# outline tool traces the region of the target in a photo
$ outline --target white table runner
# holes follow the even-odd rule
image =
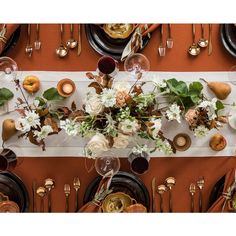
[[[77,137],[72,138],[65,135],[63,131],[58,135],[52,135],[46,139],[46,151],[42,151],[41,148],[32,144],[28,140],[22,139],[18,139],[17,136],[13,137],[6,143],[6,147],[12,148],[18,156],[29,156],[33,157],[46,156],[63,156],[84,156],[83,149],[88,140]],[[163,121],[163,129],[166,137],[173,138],[177,133],[184,132],[190,135],[192,142],[192,146],[186,152],[178,152],[171,156],[182,157],[230,156],[235,155],[236,145],[236,131],[231,128],[227,124],[218,131],[227,138],[227,147],[223,150],[219,152],[212,151],[209,147],[209,140],[212,134],[217,133],[217,130],[211,130],[207,137],[200,139],[195,138],[185,122],[182,122],[180,126],[176,121],[170,122]],[[58,80],[65,78],[69,78],[75,81],[77,88],[77,90],[72,97],[66,99],[65,104],[70,104],[74,100],[79,108],[82,104],[84,96],[87,91],[87,86],[91,81],[86,78],[85,73],[87,72],[70,72],[36,71],[20,71],[18,77],[23,78],[28,75],[35,75],[39,77],[41,82],[41,90],[35,95],[41,95],[43,91],[51,87],[56,87]],[[233,73],[231,73],[229,77],[229,72],[150,72],[143,80],[149,80],[155,78],[158,80],[174,78],[188,82],[195,81],[200,78],[204,78],[208,81],[236,82],[236,75],[234,80],[232,79]],[[10,111],[14,110],[16,98],[21,95],[19,92],[15,92],[14,98],[4,107],[0,109],[0,114],[5,112],[7,109]],[[14,81],[13,83],[9,79],[0,76],[0,87],[6,87],[14,91],[15,91]],[[236,101],[236,90],[235,85],[231,84],[232,91],[229,97],[223,103],[231,104]],[[4,119],[9,118],[17,119],[20,116],[15,111],[10,113],[2,114],[0,117],[1,124]],[[131,150],[132,145],[129,147],[122,150],[118,149],[114,151],[121,157],[127,157]],[[128,76],[125,72],[120,72],[115,79],[117,80],[126,79],[132,83],[133,79]],[[150,156],[155,157],[164,157],[163,153],[155,152]],[[210,97],[214,96],[205,86],[204,90]],[[33,100],[33,96],[28,95],[29,100]],[[227,110],[233,109],[228,107],[227,106]],[[0,133],[2,128],[0,127]]]

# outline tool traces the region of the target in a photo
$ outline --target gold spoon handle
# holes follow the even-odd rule
[[[82,25],[78,24],[78,46],[77,55],[79,56],[81,53],[81,46],[82,48],[81,42],[82,44],[81,35],[81,26]]]
[[[51,209],[51,190],[49,190],[48,193],[48,212],[49,212],[53,211]]]
[[[71,40],[73,37],[73,33],[74,29],[73,24],[70,24],[70,36]]]
[[[191,194],[191,211],[193,214],[194,210],[194,194]]]
[[[76,190],[75,203],[75,212],[78,212],[79,209],[78,204],[78,190]]]
[[[160,197],[160,212],[163,212],[163,199],[161,194]]]
[[[171,38],[171,24],[168,24],[168,38]]]
[[[169,193],[169,212],[170,212],[174,211],[172,209],[172,192],[170,188]]]
[[[70,196],[66,195],[66,210],[65,208],[66,212],[69,212],[69,197]]]
[[[192,24],[192,32],[193,44],[195,44],[195,24]]]
[[[163,24],[161,24],[160,27],[160,44],[163,45]]]
[[[201,25],[201,37],[203,40],[204,36],[204,27],[202,23]]]
[[[60,24],[60,30],[61,42],[61,46],[63,43],[63,35],[64,29],[63,24]]]
[[[44,212],[44,201],[43,197],[41,197],[40,206],[40,212]]]
[[[208,51],[208,55],[211,55],[213,49],[212,46],[212,24],[209,24],[209,40]]]

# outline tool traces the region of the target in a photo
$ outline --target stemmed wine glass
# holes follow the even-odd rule
[[[13,80],[15,79],[17,75],[18,69],[17,63],[12,59],[8,57],[0,57],[0,78],[2,77],[7,78],[5,77],[9,76],[11,80],[12,78]]]
[[[112,176],[113,175],[114,175],[119,171],[120,167],[120,161],[118,157],[112,152],[110,151],[106,151],[108,152],[105,152],[101,155],[95,159],[95,168],[98,174],[102,176],[107,176],[108,172],[110,172]]]
[[[124,70],[129,73],[131,74],[131,76],[137,79],[141,78],[145,72],[149,71],[150,69],[150,63],[147,57],[140,53],[135,53],[126,58],[126,59],[124,63]]]

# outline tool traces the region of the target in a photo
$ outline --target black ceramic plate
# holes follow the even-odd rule
[[[4,49],[0,55],[1,56],[6,56],[16,45],[19,39],[21,30],[21,29],[20,25],[11,36],[8,40],[6,45]]]
[[[150,203],[150,198],[149,193],[146,187],[141,180],[137,177],[129,173],[119,171],[112,179],[110,189],[114,192],[123,192],[127,194],[131,197],[135,199],[136,199],[137,202],[143,204],[149,211]],[[89,185],[86,190],[83,200],[84,204],[92,200],[95,194],[99,184],[101,177],[99,176],[93,180]]]
[[[228,42],[232,47],[232,49],[233,47],[235,51],[236,49],[236,26],[233,25],[235,24],[225,24],[225,35]]]
[[[223,191],[225,179],[225,176],[224,176],[220,178],[216,183],[212,189],[211,194],[210,192],[209,203],[209,209],[221,195]]]
[[[102,55],[105,55],[113,57],[115,59],[120,60],[123,51],[125,47],[129,41],[130,37],[126,39],[113,39],[108,36],[98,25],[92,24],[86,24],[85,26],[85,30],[88,41],[95,51]],[[146,46],[150,39],[150,38],[146,36],[143,40],[143,48]]]
[[[20,208],[20,211],[23,212],[27,212],[29,207],[29,196],[26,188],[24,184],[20,178],[14,174],[9,172],[3,172],[1,173],[0,174],[0,192],[1,192],[9,197],[9,200],[11,200],[17,203]]]
[[[226,25],[222,24],[220,30],[221,40],[223,45],[228,52],[234,57],[236,57],[236,51],[228,41],[225,33],[225,26]]]

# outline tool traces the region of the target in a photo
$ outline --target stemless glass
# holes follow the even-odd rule
[[[126,58],[126,59],[124,63],[124,70],[131,74],[133,76],[131,77],[139,78],[140,75],[144,75],[145,73],[146,72],[150,70],[150,63],[147,57],[140,53],[135,53]]]
[[[120,167],[120,161],[118,157],[113,153],[109,151],[102,154],[104,155],[97,157],[96,156],[95,163],[95,168],[98,174],[102,176],[104,176],[109,172],[110,172],[114,175],[119,171]]]
[[[97,71],[102,75],[109,75],[110,77],[114,77],[118,72],[119,71],[118,62],[116,60],[109,56],[103,56],[98,60],[97,67]]]
[[[18,69],[17,63],[12,59],[8,57],[0,57],[0,78],[2,77],[6,78],[5,77],[9,76],[9,78],[14,80],[16,78]]]

